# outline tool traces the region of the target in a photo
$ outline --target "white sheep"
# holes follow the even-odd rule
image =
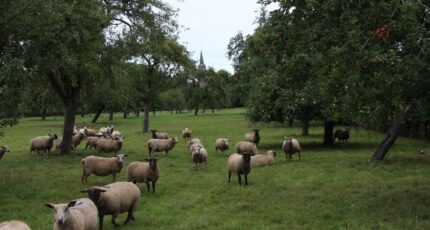
[[[10,221],[5,221],[0,223],[0,230],[31,230],[31,228],[25,223],[21,221],[16,220],[12,220]]]
[[[96,143],[96,151],[99,152],[105,152],[107,153],[112,152],[116,153],[121,150],[123,143],[123,138],[120,137],[119,139],[114,139],[116,140],[109,139],[99,138],[97,142]]]
[[[200,172],[200,169],[201,163],[205,163],[206,168],[207,170],[207,162],[208,154],[207,150],[203,147],[200,147],[194,150],[193,150],[192,154],[192,158],[195,168],[199,170]]]
[[[55,221],[53,227],[54,230],[94,230],[97,228],[98,220],[98,211],[96,206],[93,201],[87,198],[80,198],[82,199],[73,200],[67,204],[63,203],[59,204],[52,204],[46,203],[46,207],[53,209],[54,213],[54,217]]]
[[[112,221],[111,221],[114,226],[118,226],[116,223],[116,219],[120,213],[128,212],[127,218],[124,224],[126,224],[130,221],[134,221],[134,216],[133,214],[139,203],[141,193],[138,187],[134,183],[128,182],[115,182],[102,187],[94,187],[81,191],[88,194],[89,198],[95,203],[98,209],[100,228],[98,229],[103,229],[103,219],[104,215],[112,215]]]
[[[105,127],[101,127],[99,130],[99,134],[110,136],[114,130],[114,125],[110,125],[112,126]]]
[[[148,191],[149,193],[150,191],[150,186],[149,182],[152,182],[152,192],[155,193],[155,184],[157,181],[159,177],[159,172],[157,164],[157,159],[152,157],[151,158],[147,158],[144,160],[148,162],[143,162],[135,161],[130,163],[127,169],[127,181],[132,182],[132,181],[138,183],[142,182],[146,183]]]
[[[49,134],[45,136],[33,137],[30,141],[29,147],[30,153],[36,151],[39,155],[41,150],[45,152],[45,154],[47,150],[49,155],[52,146],[53,148],[53,142],[59,137],[55,134]]]
[[[152,139],[169,139],[169,134],[165,132],[159,132],[155,129],[153,129],[149,131],[153,132],[152,133]]]
[[[189,146],[189,150],[192,155],[193,151],[195,151],[199,149],[200,147],[204,147],[202,143],[198,142],[199,143],[195,143]]]
[[[10,152],[10,150],[8,146],[6,145],[2,146],[0,148],[0,160],[1,160],[3,156],[6,152]]]
[[[251,167],[253,168],[257,167],[261,167],[269,165],[273,165],[275,162],[276,153],[274,150],[271,150],[267,151],[266,155],[255,155],[251,157]]]
[[[298,153],[299,157],[299,161],[301,159],[300,152],[301,152],[301,148],[299,143],[297,139],[292,137],[286,137],[285,135],[284,140],[282,146],[282,150],[286,155],[286,160],[288,160],[292,161],[292,155],[296,153]]]
[[[124,158],[128,156],[127,154],[119,154],[113,157],[108,158],[93,156],[92,155],[82,159],[81,162],[83,166],[83,174],[81,178],[81,183],[87,183],[87,178],[92,174],[99,176],[106,176],[112,174],[114,183],[116,180],[116,174],[120,172],[123,166]]]
[[[184,141],[191,140],[192,132],[189,128],[184,128],[186,129],[182,130],[182,136],[184,139]]]
[[[244,152],[250,153],[257,154],[258,152],[257,148],[255,144],[247,141],[241,141],[236,144],[236,152],[239,153],[246,153]]]
[[[228,183],[230,183],[231,178],[231,174],[233,173],[238,175],[238,179],[239,185],[243,185],[241,183],[241,174],[245,175],[245,185],[247,185],[248,184],[247,177],[251,170],[250,162],[251,160],[251,156],[255,154],[252,153],[235,153],[231,155],[230,156],[227,161],[228,179]]]
[[[223,153],[224,151],[229,149],[229,139],[223,138],[218,138],[215,143],[215,147],[216,153],[219,149]]]
[[[89,136],[87,139],[86,145],[85,147],[85,151],[89,146],[91,150],[91,148],[96,148],[97,144],[97,141],[100,139],[108,139],[103,137],[104,136],[100,136],[96,135],[98,136]]]
[[[252,132],[246,133],[244,137],[245,139],[245,141],[251,142],[256,144],[257,147],[260,141],[259,131],[261,130],[257,129],[253,129]]]
[[[62,138],[61,137],[57,139],[57,140],[55,145],[56,149],[57,154],[61,149],[63,144],[62,142]],[[74,151],[75,149],[74,145],[72,143],[71,147],[71,151]]]
[[[149,155],[151,156],[153,152],[160,152],[165,151],[166,156],[167,156],[168,152],[174,148],[175,144],[179,143],[178,142],[176,138],[173,137],[169,139],[152,139],[148,140],[147,144],[148,144]]]
[[[110,135],[112,139],[118,139],[122,138],[122,133],[118,131],[113,131],[111,135]]]
[[[84,130],[85,136],[90,137],[97,136],[97,132],[93,129],[90,129],[86,127],[84,127]]]

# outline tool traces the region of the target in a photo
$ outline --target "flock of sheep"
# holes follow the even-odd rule
[[[133,214],[139,203],[141,192],[136,183],[146,183],[149,193],[152,184],[152,192],[155,193],[155,184],[160,176],[157,164],[157,158],[153,157],[154,152],[165,152],[166,157],[179,141],[167,133],[151,130],[152,134],[151,139],[147,141],[149,156],[143,162],[139,161],[132,162],[127,166],[126,182],[116,182],[116,174],[121,172],[126,154],[118,154],[113,157],[88,156],[82,159],[83,174],[80,180],[83,184],[87,182],[88,177],[92,174],[99,176],[113,175],[113,183],[99,187],[97,186],[86,189],[80,192],[87,193],[88,198],[82,198],[59,204],[44,204],[54,210],[54,230],[72,229],[76,230],[80,229],[87,230],[99,228],[103,230],[103,215],[112,215],[112,225],[117,226],[116,219],[120,213],[129,212],[125,223],[135,220]],[[235,147],[235,153],[231,154],[227,160],[228,182],[230,183],[232,174],[238,175],[238,185],[242,185],[242,174],[244,176],[246,186],[248,183],[248,175],[252,168],[273,165],[275,161],[276,154],[275,150],[270,150],[264,155],[259,155],[257,147],[260,141],[259,129],[255,129],[245,135],[244,141],[239,141]],[[124,138],[120,131],[114,131],[114,125],[100,128],[99,132],[85,127],[79,130],[75,128],[72,140],[72,147],[73,151],[85,138],[87,142],[85,148],[95,148],[97,152],[117,152],[121,150]],[[199,138],[192,139],[192,131],[186,127],[182,132],[182,136],[187,144],[195,169],[200,171],[203,162],[207,169],[208,152]],[[49,154],[54,144],[58,152],[62,147],[61,139],[55,134],[31,138],[29,146],[30,152],[38,152],[42,151]],[[300,159],[301,148],[298,139],[291,137],[284,137],[281,149],[285,153],[287,161],[292,159],[292,155],[297,153]],[[0,230],[12,229],[23,230],[31,229],[22,221],[7,221],[0,223]],[[229,150],[229,138],[218,138],[215,143],[215,152]],[[349,133],[341,132],[336,132],[334,137],[344,141],[349,138]],[[1,146],[0,151],[0,160],[4,153],[9,151],[8,146]]]

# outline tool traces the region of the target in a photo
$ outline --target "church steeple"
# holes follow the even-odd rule
[[[201,51],[200,55],[200,59],[198,67],[198,70],[204,71],[206,70],[206,66],[205,66],[203,58],[202,51]]]

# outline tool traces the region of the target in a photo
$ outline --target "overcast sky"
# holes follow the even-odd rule
[[[185,45],[192,54],[192,59],[199,61],[200,51],[202,51],[206,66],[214,67],[217,70],[224,69],[233,74],[233,69],[230,62],[227,57],[227,47],[229,40],[239,32],[246,34],[252,34],[256,26],[255,22],[261,5],[257,4],[255,0],[172,0],[168,3],[179,10],[178,21],[180,25],[184,26],[188,30],[182,30],[180,34],[180,42]]]

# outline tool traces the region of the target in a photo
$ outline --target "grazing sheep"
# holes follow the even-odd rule
[[[10,221],[5,221],[0,223],[0,230],[31,230],[29,226],[25,223],[21,221],[16,220],[12,220]]]
[[[117,182],[106,185],[102,187],[94,187],[81,191],[88,194],[89,198],[96,204],[98,210],[99,220],[99,229],[102,230],[103,228],[103,221],[104,215],[112,215],[112,221],[111,221],[114,226],[118,226],[116,219],[120,213],[128,212],[127,218],[124,224],[126,224],[130,221],[134,221],[134,216],[133,214],[138,205],[140,198],[141,193],[138,187],[134,183],[128,182]]]
[[[201,163],[205,162],[206,170],[207,168],[207,160],[208,154],[207,150],[203,147],[199,147],[198,149],[193,150],[192,155],[192,159],[195,167],[197,170],[197,166],[199,171],[200,171],[200,167]]]
[[[260,129],[253,129],[253,131],[245,134],[245,141],[251,142],[256,144],[257,147],[260,141],[259,130]]]
[[[219,149],[223,153],[224,151],[229,149],[229,139],[222,138],[218,138],[215,143],[215,145],[216,153]]]
[[[57,154],[61,149],[62,147],[62,138],[58,138],[55,145],[56,149]],[[74,151],[75,149],[74,145],[72,143],[71,147],[71,151]],[[73,143],[73,139],[72,137],[72,141]]]
[[[288,160],[292,161],[292,155],[296,153],[298,153],[299,157],[299,161],[301,159],[300,152],[301,152],[301,148],[299,143],[297,139],[292,137],[286,137],[285,135],[284,140],[282,146],[282,150],[286,155],[286,160]]]
[[[85,147],[85,151],[88,147],[89,146],[91,150],[92,147],[96,148],[97,144],[97,141],[100,139],[105,138],[102,136],[98,136],[99,135],[95,136],[90,136],[87,138],[87,142]]]
[[[116,174],[120,172],[123,166],[124,158],[128,156],[127,154],[119,154],[111,158],[108,158],[93,156],[92,155],[82,159],[81,162],[83,166],[83,174],[81,178],[81,183],[87,183],[87,178],[92,174],[99,176],[106,176],[112,174],[114,183],[116,180]]]
[[[113,131],[111,135],[110,135],[112,139],[117,139],[122,138],[122,133],[118,131]]]
[[[29,147],[30,153],[34,152],[35,150],[39,155],[41,150],[45,152],[45,154],[47,150],[49,155],[52,146],[53,148],[53,142],[59,137],[55,134],[49,134],[45,136],[41,136],[33,138],[30,141]]]
[[[85,136],[90,137],[92,137],[97,136],[97,132],[93,129],[90,129],[86,127],[84,127],[84,130]]]
[[[250,173],[251,169],[250,163],[251,159],[251,157],[255,154],[251,153],[235,153],[229,156],[227,163],[228,177],[228,183],[230,183],[231,178],[231,174],[234,173],[238,175],[239,186],[240,184],[241,186],[241,174],[245,175],[245,185],[247,185],[248,184],[247,179],[247,175]]]
[[[336,138],[338,139],[338,142],[347,142],[350,136],[349,131],[349,129],[341,130],[340,131],[339,129],[335,131],[334,136],[333,142],[335,142]]]
[[[98,220],[98,211],[96,206],[93,201],[87,198],[83,198],[74,200],[65,205],[64,203],[58,204],[45,204],[46,207],[53,209],[54,213],[54,217],[55,221],[53,227],[54,230],[94,230],[97,228]]]
[[[101,127],[99,130],[99,134],[110,136],[114,130],[114,125],[110,125],[112,126],[105,127]]]
[[[165,151],[166,157],[168,152],[168,151],[172,150],[177,143],[178,143],[177,139],[172,137],[173,138],[167,139],[151,139],[147,142],[148,146],[149,154],[151,156],[153,152],[160,152]]]
[[[155,129],[150,130],[152,133],[152,139],[169,139],[169,134],[165,132],[157,132],[157,130]]]
[[[157,164],[157,159],[152,157],[151,158],[147,158],[144,160],[148,162],[143,162],[135,161],[130,163],[127,169],[127,181],[131,182],[132,181],[137,183],[142,182],[146,183],[148,191],[149,193],[150,191],[150,186],[149,182],[152,182],[152,192],[155,193],[155,184],[157,181],[159,177],[159,172]]]
[[[258,152],[257,148],[255,144],[247,141],[241,141],[236,144],[236,152],[239,153],[246,153],[244,152],[250,153],[257,154]]]
[[[0,149],[0,160],[1,160],[3,156],[6,152],[10,152],[9,148],[7,147],[9,146],[3,145],[5,146],[1,146]]]
[[[109,139],[99,138],[97,142],[96,143],[96,151],[99,152],[105,152],[107,153],[112,152],[116,153],[121,150],[123,143],[123,139],[125,138],[114,139],[116,140]]]
[[[266,155],[255,155],[251,157],[251,167],[253,168],[257,167],[261,167],[269,165],[273,165],[275,162],[276,153],[274,150],[271,150],[267,151]]]
[[[192,132],[189,128],[184,128],[186,129],[182,130],[182,137],[184,138],[184,142],[185,141],[191,140]]]

